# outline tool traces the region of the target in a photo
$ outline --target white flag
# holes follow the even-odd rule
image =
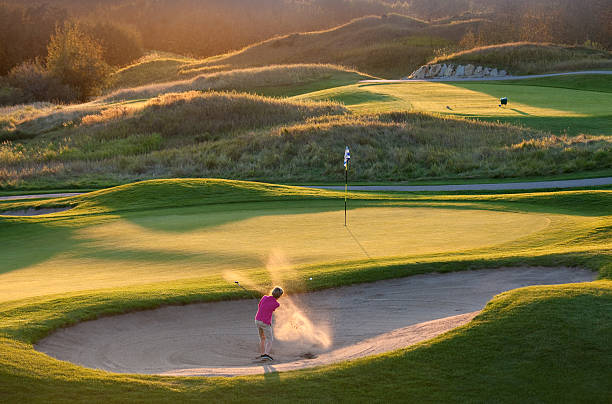
[[[346,146],[344,156],[344,166],[346,170],[348,162],[350,159],[350,153],[349,148],[350,147]]]

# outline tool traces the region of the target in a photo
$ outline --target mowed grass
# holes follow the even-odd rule
[[[419,111],[451,116],[469,117],[492,121],[508,122],[560,134],[566,133],[573,135],[582,133],[612,135],[612,117],[609,106],[612,105],[612,96],[608,90],[612,81],[612,76],[603,75],[588,78],[576,77],[571,80],[566,79],[568,88],[561,88],[560,79],[555,77],[538,79],[534,82],[530,80],[523,84],[519,79],[510,84],[499,82],[449,82],[364,83],[326,90],[300,96],[296,98],[314,100],[331,100],[345,103],[353,111],[363,113],[398,111]],[[499,107],[500,97],[508,97],[509,101],[507,107]],[[588,80],[587,89],[579,89],[579,80]]]
[[[243,182],[215,180],[167,180],[138,183],[71,198],[7,204],[12,207],[78,204],[74,210],[44,217],[0,218],[3,254],[12,253],[11,260],[3,260],[2,284],[9,282],[23,294],[0,302],[0,393],[9,402],[75,402],[269,401],[271,395],[283,401],[359,401],[364,400],[425,401],[604,401],[612,394],[609,341],[612,319],[612,217],[610,209],[611,190],[467,196],[352,194],[348,229],[343,229],[343,193]],[[306,277],[314,277],[307,287],[315,289],[433,271],[449,271],[512,265],[577,265],[599,270],[601,280],[586,284],[532,287],[505,293],[493,299],[482,314],[470,324],[417,346],[370,358],[305,371],[230,379],[180,378],[110,374],[57,361],[34,351],[31,344],[57,327],[97,316],[155,307],[162,304],[242,298],[249,296],[223,278],[219,267],[183,276],[214,259],[221,268],[231,256],[210,254],[210,250],[239,253],[254,260],[240,272],[265,286],[271,282],[264,268],[269,253],[280,248],[311,249],[324,254],[326,262],[318,262],[309,251],[283,251],[295,263],[283,278],[289,290],[304,290]],[[166,264],[165,272],[177,276],[143,282],[147,267],[153,271]],[[81,261],[58,274],[61,256]],[[51,293],[39,279],[62,286]],[[369,236],[365,225],[375,233],[390,229],[386,236]],[[337,250],[346,250],[343,261],[333,261]],[[96,278],[101,270],[106,282]],[[362,246],[373,258],[364,257]],[[88,268],[96,260],[100,265]]]
[[[162,209],[154,212],[126,214],[107,223],[78,227],[66,232],[63,228],[41,232],[38,226],[32,226],[30,234],[22,233],[17,240],[9,236],[4,240],[5,260],[0,266],[0,302],[32,296],[109,287],[124,287],[130,285],[221,274],[225,271],[243,271],[265,267],[272,253],[282,255],[287,262],[300,267],[340,261],[446,253],[503,244],[547,228],[551,220],[546,215],[402,206],[398,203],[379,206],[355,202],[356,207],[349,211],[349,229],[344,227],[342,206],[335,202],[313,202],[269,203],[258,205],[238,204],[230,207]],[[31,247],[24,239],[43,246],[46,254],[30,254]],[[121,277],[117,276],[117,268],[121,268]]]

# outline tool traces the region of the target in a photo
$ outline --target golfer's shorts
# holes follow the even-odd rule
[[[261,321],[255,319],[255,323],[258,329],[258,331],[261,330],[260,335],[260,340],[261,338],[261,332],[263,332],[263,334],[267,340],[271,341],[274,339],[271,325],[269,325]]]

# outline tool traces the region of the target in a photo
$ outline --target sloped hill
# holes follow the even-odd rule
[[[485,66],[508,70],[512,75],[546,73],[589,69],[612,68],[612,52],[581,46],[573,46],[547,43],[515,42],[496,45],[480,47],[436,58],[432,60],[429,64],[440,63],[469,64]]]
[[[394,14],[384,16],[371,16],[357,19],[338,27],[329,30],[287,35],[260,42],[233,53],[209,58],[198,64],[191,65],[192,69],[210,69],[217,66],[226,69],[263,66],[274,64],[311,63],[331,63],[350,67],[372,75],[388,78],[401,77],[432,58],[434,49],[442,48],[457,42],[467,30],[487,22],[482,20],[472,20],[440,24],[431,24],[410,17]]]
[[[96,100],[101,102],[149,98],[171,92],[221,90],[230,90],[243,91],[266,95],[291,96],[327,88],[355,83],[360,80],[372,77],[356,71],[333,65],[312,64],[275,65],[261,67],[219,71],[220,67],[208,69],[192,68],[190,63],[179,65],[173,63],[169,64],[167,59],[158,59],[134,65],[128,70],[132,82],[152,83],[130,88],[123,87]],[[155,77],[161,77],[165,68],[167,79],[162,83],[156,83]],[[119,71],[118,81],[125,82],[126,77]],[[182,80],[170,81],[174,77],[192,77]]]

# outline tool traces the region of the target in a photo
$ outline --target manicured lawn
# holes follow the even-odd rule
[[[611,135],[612,131],[612,117],[609,106],[612,105],[612,94],[609,90],[612,77],[606,76],[598,76],[582,79],[580,77],[573,80],[565,80],[555,77],[529,80],[524,85],[522,80],[511,83],[493,82],[457,82],[451,83],[429,82],[397,83],[363,83],[320,91],[298,97],[315,100],[332,100],[345,103],[352,110],[359,113],[371,113],[408,110],[430,112],[445,115],[475,118],[492,121],[515,123],[560,134],[565,133],[573,135],[581,133]],[[499,97],[508,97],[509,103],[507,107],[499,107]]]
[[[78,204],[74,209],[52,217],[0,218],[3,257],[0,278],[0,395],[10,402],[82,402],[271,401],[387,401],[452,402],[479,401],[576,401],[605,402],[612,392],[612,352],[608,343],[612,330],[612,190],[500,195],[412,195],[352,194],[348,232],[343,225],[343,193],[244,182],[215,180],[161,180],[134,184],[54,201],[30,201],[6,205],[14,207]],[[61,326],[102,315],[173,304],[248,297],[223,277],[226,270],[240,271],[261,285],[270,284],[265,267],[271,252],[282,254],[292,267],[282,277],[291,290],[304,290],[304,277],[313,276],[309,290],[420,273],[518,265],[580,266],[599,270],[601,280],[584,284],[524,288],[497,296],[471,324],[414,347],[357,361],[297,372],[230,379],[179,378],[110,374],[56,361],[31,349],[34,342]]]

